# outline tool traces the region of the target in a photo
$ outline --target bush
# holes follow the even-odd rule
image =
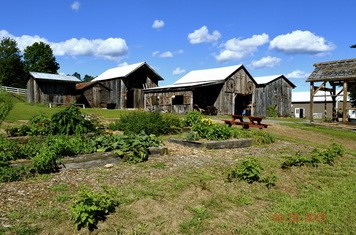
[[[52,125],[53,134],[64,134],[69,135],[78,134],[82,134],[96,131],[95,124],[90,118],[89,116],[82,115],[78,107],[72,106],[71,106],[67,108],[54,114],[51,119]]]
[[[234,178],[241,180],[247,181],[249,183],[257,182],[260,180],[260,176],[261,172],[263,169],[257,159],[251,158],[250,159],[242,161],[240,165],[238,165],[228,173],[228,180],[230,181]]]
[[[182,125],[179,117],[171,114],[163,114],[156,112],[151,112],[133,111],[135,112],[130,112],[121,116],[119,120],[114,123],[109,125],[109,129],[114,130],[120,130],[127,134],[132,133],[139,133],[143,131],[147,134],[162,135],[169,134],[173,134],[179,132]]]
[[[60,157],[56,155],[54,151],[49,148],[44,148],[31,159],[31,162],[35,170],[40,174],[47,174],[57,172],[59,169]]]
[[[70,207],[72,214],[72,221],[73,219],[77,229],[79,230],[86,227],[91,231],[97,229],[97,225],[99,221],[104,221],[107,215],[115,211],[115,208],[118,204],[118,202],[112,199],[109,195],[105,193],[93,192],[84,190],[86,191],[80,191],[77,198],[74,203]]]
[[[185,125],[189,127],[191,127],[196,124],[200,122],[201,122],[202,118],[202,116],[200,112],[196,110],[192,110],[194,111],[190,111],[186,114],[185,121]]]
[[[12,99],[10,99],[8,93],[0,89],[0,126],[8,114],[12,109],[14,105]]]

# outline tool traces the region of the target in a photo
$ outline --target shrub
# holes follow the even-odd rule
[[[277,176],[274,174],[270,174],[270,175],[263,177],[260,182],[266,183],[265,184],[265,186],[269,189],[273,187],[273,185],[274,187],[277,180]]]
[[[105,193],[93,192],[84,190],[79,192],[77,198],[74,202],[70,207],[72,214],[72,221],[73,219],[77,229],[79,230],[86,227],[91,231],[97,229],[97,225],[99,221],[104,221],[107,215],[115,211],[115,207],[118,205],[118,202],[112,199],[109,195]]]
[[[275,117],[279,116],[277,114],[276,105],[270,105],[272,106],[268,106],[267,109],[267,116],[270,117]]]
[[[209,126],[208,125],[207,131],[205,135],[205,138],[209,140],[225,140],[231,138],[232,134],[231,135],[230,129],[227,125],[219,124],[213,124]]]
[[[82,115],[78,107],[72,106],[69,107],[54,114],[51,119],[53,129],[52,129],[54,134],[67,134],[65,135],[82,134],[96,131],[95,124],[92,120],[91,120],[89,116],[86,116]]]
[[[20,180],[20,179],[28,176],[29,174],[29,172],[27,168],[23,166],[18,167],[14,167],[10,166],[9,162],[5,162],[0,160],[0,182],[11,182]],[[2,154],[1,152],[0,155]]]
[[[8,114],[12,109],[14,105],[12,99],[10,99],[9,95],[4,91],[0,89],[0,126]]]
[[[133,111],[135,112],[130,112],[122,115],[119,120],[109,125],[109,129],[114,130],[119,130],[123,131],[128,134],[129,133],[139,133],[143,131],[148,134],[161,135],[179,132],[182,125],[179,117],[171,114],[162,114],[157,112],[153,112]]]
[[[250,158],[250,159],[242,161],[240,165],[238,165],[228,173],[228,180],[230,181],[234,178],[241,180],[247,181],[249,183],[257,182],[260,180],[260,176],[261,172],[263,169],[257,159],[253,158]]]
[[[186,114],[185,121],[185,125],[189,127],[191,127],[195,124],[199,123],[201,121],[202,117],[201,113],[199,111],[195,110],[191,111],[190,111]]]
[[[54,151],[49,148],[44,148],[31,159],[31,162],[33,166],[36,171],[37,172],[41,174],[46,174],[56,172],[59,170],[60,157],[58,157]]]

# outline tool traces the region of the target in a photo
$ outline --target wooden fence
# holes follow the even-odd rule
[[[18,94],[22,94],[26,95],[27,93],[27,89],[15,88],[14,87],[0,86],[0,89],[7,91],[6,92]]]

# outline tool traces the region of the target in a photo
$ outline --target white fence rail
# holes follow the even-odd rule
[[[0,89],[2,89],[10,93],[23,94],[25,94],[26,96],[27,92],[27,89],[15,88],[14,87],[0,86]]]

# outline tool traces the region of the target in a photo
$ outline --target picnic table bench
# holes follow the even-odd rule
[[[263,119],[262,117],[251,116],[235,115],[231,115],[232,119],[230,120],[223,120],[225,124],[229,125],[230,127],[233,125],[241,125],[244,129],[248,129],[251,127],[260,128],[258,129],[266,128],[270,125],[261,123]],[[244,117],[248,118],[250,120],[248,121],[244,121]]]

